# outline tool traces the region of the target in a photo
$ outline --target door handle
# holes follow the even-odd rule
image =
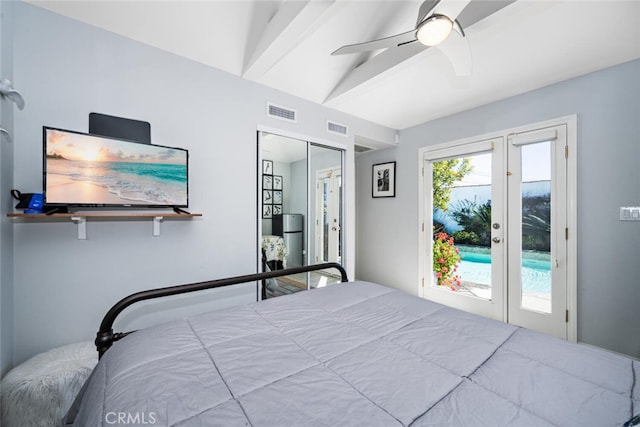
[[[495,243],[500,243],[501,241],[502,240],[498,237],[494,237],[493,239],[492,237],[492,241]]]

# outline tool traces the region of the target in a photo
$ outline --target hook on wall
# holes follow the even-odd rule
[[[6,79],[0,79],[0,97],[3,99],[7,98],[15,103],[20,110],[24,110],[25,102],[22,96],[18,91],[14,89],[10,80]]]
[[[10,133],[5,129],[4,128],[0,128],[0,137],[5,134],[9,141],[10,142],[12,141]]]
[[[25,105],[24,99],[20,93],[14,89],[10,80],[6,79],[0,79],[0,99],[9,99],[15,103],[19,110],[23,110]],[[12,139],[10,133],[5,129],[0,127],[0,136],[5,134],[9,141],[13,140]]]

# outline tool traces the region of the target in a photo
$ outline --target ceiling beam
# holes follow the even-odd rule
[[[334,100],[379,75],[385,72],[428,48],[418,42],[415,42],[396,47],[389,48],[362,64],[347,72],[343,78],[334,88],[324,101],[326,103]],[[517,0],[500,0],[486,1],[476,0],[470,2],[466,8],[462,11],[458,17],[459,22],[463,28],[467,28],[479,21],[512,3]]]
[[[258,39],[259,41],[255,46],[252,52],[247,52],[246,57],[251,58],[245,64],[242,76],[247,79],[255,80],[261,77],[276,64],[308,34],[323,15],[337,0],[312,1],[306,0],[285,0],[265,27]]]

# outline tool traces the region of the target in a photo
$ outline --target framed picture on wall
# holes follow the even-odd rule
[[[376,198],[389,197],[395,197],[395,181],[396,161],[378,164],[374,164],[372,168],[372,197]]]
[[[275,204],[271,206],[273,206],[273,210],[272,211],[273,215],[283,214],[282,213],[282,205],[280,204]]]
[[[273,176],[271,175],[263,175],[263,189],[265,190],[269,190],[273,189]]]
[[[263,160],[263,174],[272,175],[273,175],[273,161],[269,160]]]
[[[282,176],[276,175],[274,175],[273,178],[273,189],[276,190],[282,190],[283,185]]]
[[[263,203],[264,205],[273,203],[273,191],[271,190],[263,190]]]
[[[274,190],[273,193],[273,203],[276,204],[282,204],[283,202],[283,192],[279,190]]]
[[[272,218],[273,212],[273,208],[272,210],[273,205],[263,205],[263,217],[264,219],[268,219]]]

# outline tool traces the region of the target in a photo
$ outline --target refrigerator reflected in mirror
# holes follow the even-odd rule
[[[304,240],[304,214],[299,214],[286,213],[284,214],[274,215],[272,219],[272,231],[274,235],[282,237],[287,250],[284,263],[288,268],[304,266],[304,248],[303,244]]]

